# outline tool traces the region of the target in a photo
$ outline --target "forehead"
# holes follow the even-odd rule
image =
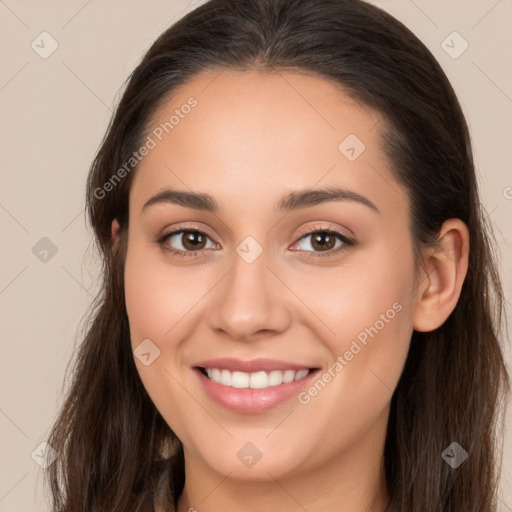
[[[331,81],[316,76],[288,70],[275,72],[218,70],[202,73],[176,89],[152,119],[147,132],[156,144],[139,164],[131,187],[130,204],[139,210],[148,198],[166,187],[206,192],[219,197],[221,207],[224,199],[246,206],[252,203],[262,206],[291,190],[331,185],[354,189],[374,198],[376,203],[397,199],[392,194],[400,193],[391,173],[390,166],[381,146],[380,127],[383,123],[379,114],[353,100]],[[383,194],[384,188],[393,189]]]

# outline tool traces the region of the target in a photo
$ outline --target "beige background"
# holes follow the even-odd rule
[[[172,21],[201,2],[181,0],[151,0],[147,2],[102,0],[37,1],[0,0],[0,138],[1,144],[0,221],[2,242],[0,276],[1,341],[0,380],[2,393],[0,399],[0,512],[46,511],[41,470],[30,454],[45,440],[61,400],[64,372],[72,353],[79,322],[90,303],[97,285],[98,263],[89,247],[91,235],[84,223],[84,189],[88,167],[104,133],[121,84],[150,44]],[[512,0],[435,0],[383,0],[376,3],[405,23],[420,37],[438,59],[454,85],[468,119],[473,135],[483,203],[494,225],[502,257],[502,274],[507,298],[512,296],[511,276],[512,190],[512,75],[510,65],[512,61]],[[502,511],[512,511],[512,412],[509,407],[500,506]],[[58,251],[43,263],[32,250],[42,237],[49,238]],[[39,54],[52,48],[50,36],[38,36],[46,30],[59,46],[46,60]],[[456,30],[470,46],[457,58],[450,57],[463,49],[464,41],[457,35],[445,39]],[[508,340],[506,346],[509,367],[512,358]]]

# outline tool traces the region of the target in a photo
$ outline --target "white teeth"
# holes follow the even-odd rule
[[[269,375],[263,371],[258,372],[250,374],[249,387],[259,389],[269,387]]]
[[[268,373],[263,371],[251,373],[236,371],[232,372],[226,369],[221,370],[214,368],[213,369],[207,368],[206,372],[209,378],[214,381],[225,386],[229,386],[237,388],[244,388],[263,389],[269,387],[291,382],[295,380],[300,380],[309,374],[309,370],[305,369],[297,371],[291,370],[281,371],[275,370]]]
[[[295,375],[295,380],[298,380],[306,376],[309,372],[309,370],[299,370]]]
[[[288,383],[288,382],[292,382],[295,378],[296,372],[292,370],[288,370],[284,373],[283,378],[283,382]]]
[[[226,370],[221,370],[220,382],[224,385],[227,386],[231,386],[232,384],[232,377],[230,372]]]
[[[228,373],[231,373],[231,386],[237,388],[248,388],[250,383],[250,375],[246,373],[242,372],[236,372],[238,371],[232,372],[232,373],[228,371]],[[222,381],[220,383],[225,385]],[[222,371],[226,371],[228,370],[224,370]]]
[[[269,386],[273,386],[282,384],[284,377],[283,372],[275,370],[276,371],[272,371],[269,373],[268,382]],[[289,372],[294,373],[293,371],[289,371]],[[288,373],[288,370],[287,372],[284,373]]]

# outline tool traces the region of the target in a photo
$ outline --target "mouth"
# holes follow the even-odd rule
[[[225,369],[214,368],[196,367],[203,375],[212,381],[223,386],[241,389],[264,389],[301,380],[308,376],[311,373],[318,370],[315,368],[296,370],[291,369],[285,370],[259,371],[250,373],[241,371],[232,371]]]
[[[265,412],[294,398],[304,389],[310,385],[319,368],[273,360],[261,359],[250,361],[246,361],[231,359],[216,359],[195,364],[192,369],[197,376],[207,397],[218,405],[235,412],[245,414],[252,414]]]

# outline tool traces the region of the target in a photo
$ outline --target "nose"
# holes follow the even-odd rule
[[[213,306],[210,310],[210,325],[212,329],[223,332],[234,339],[246,341],[264,336],[275,336],[288,328],[291,318],[291,293],[279,278],[276,271],[269,267],[266,255],[264,251],[260,256],[250,263],[236,253],[233,258],[233,264],[231,268],[216,288],[216,293],[212,295]]]

